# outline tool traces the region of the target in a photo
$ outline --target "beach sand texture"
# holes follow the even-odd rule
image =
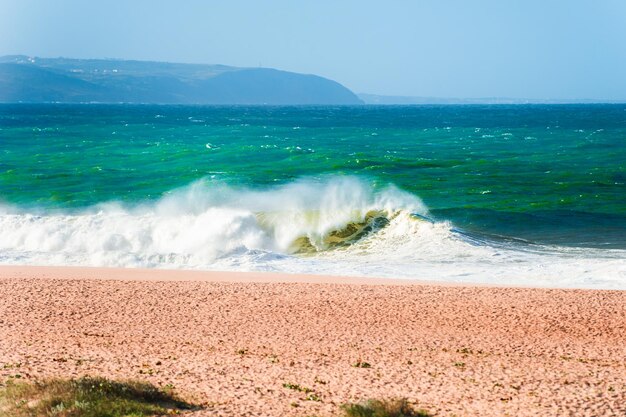
[[[171,384],[186,398],[205,405],[191,416],[336,416],[340,404],[371,398],[404,397],[438,416],[626,416],[626,292],[416,284],[401,281],[236,273],[216,273],[80,268],[47,268],[1,267],[0,272],[0,375],[3,381],[18,374],[27,380],[55,377],[103,376],[113,378],[146,380],[161,386]],[[320,401],[306,398],[308,394],[282,386],[293,383],[312,389]]]

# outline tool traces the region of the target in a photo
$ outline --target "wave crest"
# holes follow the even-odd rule
[[[97,205],[78,212],[50,213],[23,212],[15,208],[5,207],[0,213],[0,249],[6,257],[33,258],[34,262],[109,266],[164,266],[209,267],[215,259],[244,251],[261,251],[283,254],[318,252],[349,244],[384,226],[389,219],[401,211],[427,215],[427,210],[420,199],[393,186],[381,187],[354,177],[333,177],[319,180],[306,179],[260,191],[203,180],[169,193],[156,202],[133,205],[111,202]]]

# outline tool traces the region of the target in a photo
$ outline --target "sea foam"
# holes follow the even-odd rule
[[[111,266],[134,266],[209,267],[217,259],[248,251],[263,251],[286,255],[299,251],[302,240],[306,240],[310,248],[320,252],[328,248],[328,236],[352,224],[363,224],[370,213],[375,212],[386,218],[399,209],[426,215],[427,210],[418,198],[391,186],[376,190],[370,184],[352,177],[319,180],[303,180],[261,191],[234,187],[211,181],[198,181],[189,186],[169,193],[156,202],[131,205],[115,202],[106,203],[78,211],[64,212],[23,211],[5,204],[0,210],[0,249],[3,262],[10,261],[11,256],[47,263],[47,259],[63,259],[63,263]]]
[[[427,209],[420,199],[391,185],[379,186],[360,178],[335,176],[318,179],[304,179],[260,190],[234,186],[210,180],[197,181],[184,188],[171,191],[156,201],[133,204],[110,202],[79,210],[65,211],[26,209],[8,205],[0,206],[0,262],[6,264],[70,265],[229,270],[244,270],[372,276],[501,284],[606,288],[626,288],[626,251],[549,247],[469,235],[448,222],[431,220]]]

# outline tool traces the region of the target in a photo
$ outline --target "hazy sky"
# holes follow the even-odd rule
[[[318,0],[314,1],[210,0],[0,0],[0,54],[22,54],[47,57],[114,58],[270,67],[320,75],[339,81],[356,92],[441,97],[493,97],[573,99],[582,98],[626,100],[626,0],[460,0],[366,1]]]

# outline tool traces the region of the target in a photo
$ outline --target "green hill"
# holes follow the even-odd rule
[[[319,76],[301,74],[266,68],[240,68],[221,65],[209,65],[99,59],[37,58],[16,55],[0,57],[0,102],[76,102],[187,104],[204,104],[295,105],[322,104],[339,105],[362,104],[361,100],[347,88],[336,82]]]

